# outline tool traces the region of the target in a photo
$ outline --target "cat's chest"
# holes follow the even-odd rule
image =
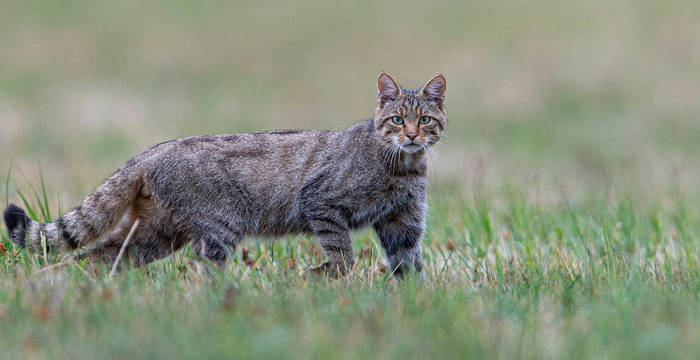
[[[414,204],[425,200],[425,187],[424,183],[415,181],[411,182],[407,181],[388,181],[380,184],[376,184],[369,190],[360,192],[354,207],[350,221],[351,227],[363,227],[375,223],[393,212],[414,207]]]

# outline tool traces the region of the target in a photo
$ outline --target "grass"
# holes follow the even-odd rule
[[[110,266],[70,262],[57,266],[60,257],[16,250],[5,240],[6,251],[0,260],[0,320],[0,353],[3,358],[216,358],[415,358],[438,357],[483,358],[696,358],[700,353],[696,337],[700,327],[700,271],[696,235],[700,229],[700,219],[678,198],[675,208],[648,207],[644,212],[631,200],[581,205],[534,206],[512,189],[503,189],[508,206],[503,208],[486,200],[464,202],[452,192],[438,193],[431,197],[431,214],[424,248],[425,272],[400,284],[386,270],[376,236],[371,231],[354,234],[357,265],[346,279],[307,278],[303,270],[323,260],[315,240],[301,237],[273,242],[253,241],[244,242],[249,258],[243,259],[240,250],[227,268],[211,271],[188,249],[144,269],[130,269],[112,278],[108,276]],[[35,202],[43,201],[44,186],[35,193]]]
[[[143,269],[133,269],[109,278],[109,265],[61,263],[62,257],[42,253],[28,254],[13,247],[0,224],[0,236],[5,249],[0,257],[0,358],[435,358],[698,358],[700,326],[698,247],[700,233],[699,143],[700,3],[685,1],[455,1],[425,2],[385,1],[225,2],[76,0],[64,2],[0,0],[0,50],[0,76],[0,169],[4,169],[1,201],[24,205],[35,219],[53,219],[80,201],[128,158],[155,143],[189,135],[294,128],[340,129],[372,115],[376,102],[375,78],[382,69],[391,72],[404,87],[418,87],[439,71],[447,75],[449,124],[431,167],[430,210],[424,242],[425,275],[399,284],[387,274],[374,233],[354,233],[357,264],[350,277],[338,280],[304,278],[303,270],[322,261],[316,240],[300,237],[268,242],[249,239],[246,260],[240,250],[225,270],[208,272],[189,249]]]

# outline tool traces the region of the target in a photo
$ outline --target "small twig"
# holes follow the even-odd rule
[[[450,252],[443,265],[438,275],[438,279],[440,279],[441,278],[443,273],[447,267],[448,263],[452,256],[453,256],[454,252]]]
[[[66,255],[59,263],[47,266],[41,269],[33,274],[36,275],[47,272],[50,272],[55,269],[58,268],[69,265],[74,265],[90,280],[94,283],[97,281],[91,277],[75,260],[71,255]]]
[[[86,278],[87,278],[91,281],[96,284],[98,282],[86,271],[74,260],[72,262],[75,266],[77,268],[84,274]]]
[[[111,271],[109,275],[111,277],[113,277],[116,272],[117,268],[122,257],[128,245],[130,240],[139,224],[139,219],[136,219],[129,232],[124,242],[112,267]]]
[[[70,260],[66,261],[62,261],[56,264],[49,265],[42,268],[35,272],[35,274],[38,274],[50,271],[56,268],[64,266],[69,264],[70,262]]]

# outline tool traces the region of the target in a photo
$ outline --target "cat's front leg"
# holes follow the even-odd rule
[[[311,270],[317,273],[339,274],[344,275],[354,266],[354,259],[351,240],[349,235],[349,231],[347,226],[340,217],[326,215],[312,218],[310,222],[312,230],[317,237],[329,261],[320,266]]]
[[[418,272],[422,271],[421,239],[424,228],[423,216],[416,214],[405,213],[403,214],[393,214],[381,220],[374,225],[375,230],[385,251],[391,270],[396,276],[401,277],[408,271],[412,270]]]

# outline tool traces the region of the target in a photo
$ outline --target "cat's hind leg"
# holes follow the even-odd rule
[[[77,255],[78,260],[87,259],[94,262],[114,263],[129,234],[133,228],[133,233],[126,247],[121,261],[130,262],[138,266],[143,266],[153,261],[166,257],[182,247],[186,242],[186,238],[179,229],[172,221],[168,213],[157,208],[151,196],[144,196],[139,198],[134,202],[133,206],[129,208],[119,224],[109,235],[106,239],[94,247]]]
[[[107,238],[100,242],[94,247],[81,252],[74,257],[78,261],[86,259],[90,262],[102,262],[110,264],[114,263],[122,246],[128,234],[135,222],[135,217],[129,212],[124,217],[114,230],[109,234]],[[135,231],[139,231],[136,227]]]
[[[242,241],[244,234],[244,228],[245,224],[235,219],[238,217],[232,217],[228,219],[208,219],[202,218],[188,223],[189,235],[193,243],[193,249],[197,255],[202,257],[220,267],[224,266],[233,254],[238,244]]]
[[[152,222],[144,223],[139,223],[135,230],[126,247],[122,258],[119,264],[130,263],[137,266],[144,266],[154,261],[166,257],[182,247],[186,243],[183,238],[165,230],[170,227],[160,224]],[[114,264],[132,226],[134,226],[132,221],[130,226],[126,226],[128,223],[116,230],[104,241],[95,247],[79,254],[77,260],[87,259],[93,262],[103,262],[109,264]]]

